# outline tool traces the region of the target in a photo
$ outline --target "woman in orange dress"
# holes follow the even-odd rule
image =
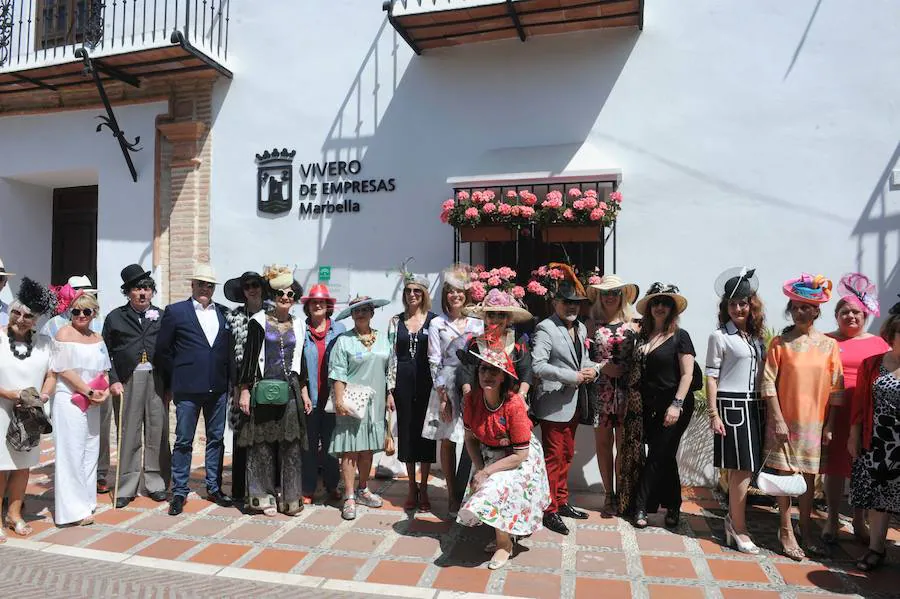
[[[826,410],[829,405],[838,406],[844,403],[842,366],[837,341],[814,329],[814,322],[821,314],[820,306],[831,299],[831,281],[821,276],[813,277],[804,273],[800,278],[788,281],[782,288],[789,300],[786,311],[794,322],[781,335],[774,338],[767,353],[762,393],[768,404],[769,413],[765,447],[765,466],[781,472],[802,472],[806,481],[807,491],[799,497],[799,533],[804,543],[803,551],[798,545],[791,524],[791,497],[778,497],[780,516],[779,540],[785,555],[797,561],[802,560],[805,552],[811,555],[823,555],[823,550],[814,544],[811,520],[815,475],[819,473],[822,445],[830,442],[832,435],[832,422],[826,423]]]

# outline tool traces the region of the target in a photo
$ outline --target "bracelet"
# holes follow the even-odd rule
[[[676,408],[680,410],[683,409],[684,399],[678,399],[677,397],[672,401],[671,406]]]

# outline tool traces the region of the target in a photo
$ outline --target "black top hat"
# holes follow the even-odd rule
[[[554,299],[558,299],[573,302],[588,301],[588,298],[584,295],[580,293],[574,284],[568,281],[562,281],[558,284]]]
[[[132,284],[140,281],[141,279],[150,278],[151,272],[146,270],[138,264],[132,264],[123,268],[120,274],[123,283],[121,287],[124,290],[128,290]]]
[[[246,302],[242,287],[245,282],[249,280],[257,280],[260,284],[263,290],[266,295],[268,287],[265,281],[259,273],[252,271],[246,271],[241,276],[230,279],[226,281],[223,287],[223,291],[226,298],[230,301],[241,304]]]

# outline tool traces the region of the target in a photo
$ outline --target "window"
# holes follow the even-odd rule
[[[104,3],[96,0],[37,0],[37,23],[35,41],[35,50],[48,49],[68,44],[84,43],[92,45],[98,43],[102,34],[103,14]]]

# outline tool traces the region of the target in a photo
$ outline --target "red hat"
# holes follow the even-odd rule
[[[319,299],[324,300],[333,305],[336,303],[336,298],[331,296],[326,285],[320,283],[311,287],[308,295],[301,298],[301,302],[305,304],[310,300]]]

